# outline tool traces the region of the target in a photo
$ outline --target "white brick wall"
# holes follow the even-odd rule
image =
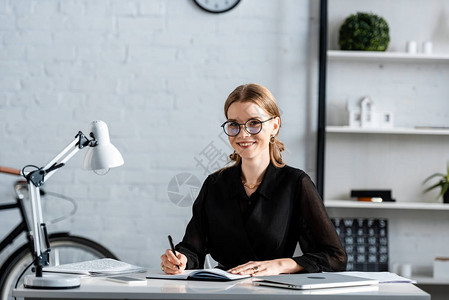
[[[168,247],[167,235],[171,233],[176,241],[180,240],[191,214],[191,208],[176,205],[169,199],[167,191],[170,180],[179,173],[190,173],[202,182],[206,175],[195,159],[205,159],[201,153],[210,143],[223,153],[231,153],[218,126],[224,121],[222,107],[227,95],[240,83],[255,82],[266,85],[278,99],[283,115],[282,139],[288,148],[285,157],[289,164],[308,170],[314,176],[314,135],[316,91],[316,57],[318,26],[318,1],[294,0],[273,1],[243,0],[233,11],[220,15],[209,14],[202,11],[190,0],[13,0],[0,0],[0,165],[20,168],[27,164],[44,165],[68,144],[79,129],[86,133],[91,120],[100,119],[108,123],[112,141],[123,154],[126,164],[103,177],[80,170],[83,152],[78,153],[69,163],[47,182],[45,188],[74,197],[80,207],[76,216],[53,226],[52,230],[66,230],[101,241],[124,261],[157,268],[160,254]],[[65,203],[49,200],[44,212],[52,218],[70,210]],[[12,176],[1,175],[0,195],[3,203],[11,194]],[[0,216],[0,237],[17,221],[13,213]]]

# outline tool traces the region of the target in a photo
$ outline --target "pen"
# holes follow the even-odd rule
[[[171,250],[176,257],[176,255],[175,249],[172,238],[169,234],[168,236],[169,244],[170,244]],[[177,268],[180,269],[179,265],[177,265]]]

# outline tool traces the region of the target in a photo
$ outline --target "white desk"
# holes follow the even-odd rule
[[[371,286],[347,288],[322,289],[313,291],[301,291],[285,289],[253,286],[252,279],[248,279],[230,282],[194,281],[149,279],[146,286],[130,286],[125,284],[112,282],[99,277],[94,278],[83,278],[79,288],[63,290],[44,290],[19,288],[13,291],[14,296],[29,300],[42,299],[157,299],[175,300],[184,299],[242,300],[287,299],[293,299],[297,300],[308,299],[349,300],[374,300],[381,299],[404,300],[430,300],[430,295],[421,290],[412,284],[400,283],[394,283]],[[140,274],[135,277],[142,276],[146,274]]]

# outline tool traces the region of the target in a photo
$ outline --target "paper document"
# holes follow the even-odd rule
[[[403,277],[400,276],[394,273],[388,272],[362,272],[352,271],[348,271],[346,272],[334,272],[337,274],[347,275],[351,276],[360,277],[378,280],[380,284],[381,283],[416,283],[416,281]]]
[[[45,272],[52,272],[74,274],[89,275],[96,276],[103,275],[126,274],[126,273],[143,272],[147,270],[145,268],[133,265],[120,261],[114,259],[106,258],[93,260],[75,263],[65,264],[56,266],[44,267],[43,270]]]
[[[215,268],[213,269],[203,269],[185,270],[182,274],[170,275],[161,272],[155,273],[151,273],[147,274],[146,278],[153,279],[170,279],[193,280],[202,280],[223,281],[227,281],[247,278],[251,275],[244,275],[232,274],[227,272],[220,269]]]

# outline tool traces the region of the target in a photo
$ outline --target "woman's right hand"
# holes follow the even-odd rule
[[[173,253],[171,249],[167,249],[164,254],[161,255],[161,269],[167,274],[178,274],[182,273],[185,269],[187,264],[187,257],[183,254],[179,252],[176,251],[176,257]]]

